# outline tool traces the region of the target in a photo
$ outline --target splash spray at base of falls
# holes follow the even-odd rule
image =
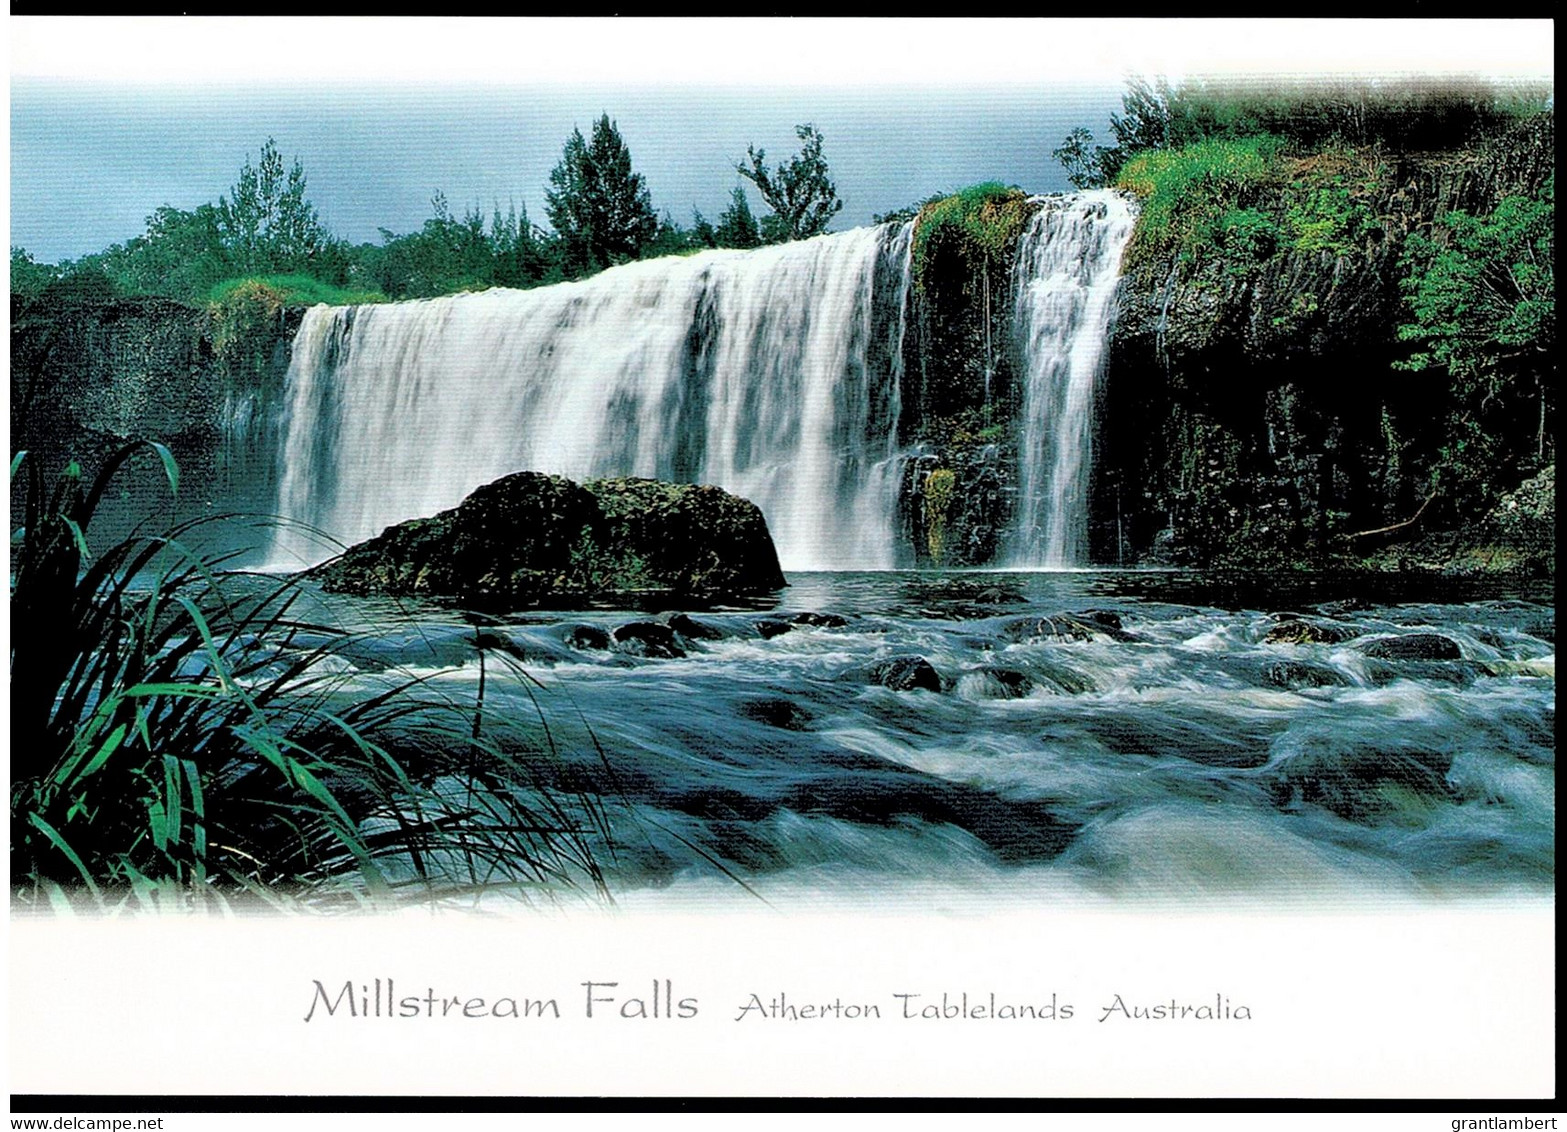
[[[1068,567],[1087,563],[1088,477],[1091,469],[1095,396],[1112,319],[1121,259],[1136,220],[1130,201],[1110,191],[1101,190],[1045,199],[1020,239],[1015,276],[1017,283],[1013,325],[1021,366],[1024,396],[1020,438],[1020,497],[1010,557],[1014,566]]]

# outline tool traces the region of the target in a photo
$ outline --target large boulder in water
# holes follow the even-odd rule
[[[351,549],[319,572],[324,589],[353,594],[447,598],[480,607],[565,606],[607,597],[660,595],[715,600],[770,592],[786,585],[765,520],[757,506],[715,487],[626,478],[578,484],[558,476],[522,471],[478,488],[454,509],[394,526]]]
[[[1395,636],[1378,638],[1363,645],[1361,651],[1368,657],[1389,660],[1457,660],[1461,658],[1461,651],[1457,643],[1443,635],[1427,632],[1418,632]]]

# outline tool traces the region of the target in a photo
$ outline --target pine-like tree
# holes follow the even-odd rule
[[[660,229],[643,176],[633,172],[630,152],[610,117],[605,113],[593,127],[591,144],[585,140],[579,128],[564,144],[562,159],[550,174],[551,189],[546,192],[548,218],[560,239],[568,274],[580,275],[635,258]]]
[[[757,222],[749,207],[743,187],[737,185],[733,188],[731,203],[720,215],[719,222],[714,234],[717,246],[744,249],[758,247],[761,243],[761,233]]]

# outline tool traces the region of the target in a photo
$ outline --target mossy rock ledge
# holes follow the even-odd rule
[[[786,585],[764,517],[756,505],[713,486],[677,484],[638,478],[605,479],[578,484],[559,476],[521,471],[480,487],[453,510],[391,526],[378,536],[355,546],[317,572],[325,590],[367,596],[413,596],[452,600],[476,608],[571,607],[616,598],[670,597],[718,601],[767,593]]]

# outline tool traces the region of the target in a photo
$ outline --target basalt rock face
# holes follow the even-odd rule
[[[11,337],[11,442],[48,474],[74,459],[90,472],[129,439],[154,439],[167,445],[180,463],[181,483],[178,518],[220,509],[270,512],[274,508],[272,466],[276,444],[276,409],[300,312],[288,310],[240,335],[209,311],[160,297],[22,303],[13,297]],[[122,471],[99,513],[103,526],[127,527],[168,504],[168,488],[158,461],[147,459]]]
[[[1552,463],[1511,491],[1503,494],[1488,514],[1455,530],[1429,530],[1416,538],[1386,546],[1367,556],[1368,563],[1380,569],[1442,574],[1453,577],[1520,576],[1539,578],[1553,577],[1556,538],[1555,493],[1555,467]]]
[[[717,488],[628,478],[600,480],[581,485],[557,476],[522,471],[474,490],[457,508],[390,527],[378,537],[359,544],[319,571],[325,589],[352,594],[446,598],[474,607],[506,609],[586,604],[601,598],[663,596],[720,600],[770,592],[786,585],[763,516],[754,505]]]
[[[1276,246],[1259,253],[1216,247],[1197,257],[1139,247],[1140,232],[1126,255],[1104,382],[1090,503],[1092,561],[1197,565],[1323,564],[1368,552],[1348,536],[1403,522],[1416,512],[1429,493],[1449,407],[1443,382],[1431,374],[1395,370],[1412,348],[1398,339],[1398,326],[1411,319],[1400,288],[1407,238],[1455,208],[1484,215],[1506,195],[1538,193],[1554,166],[1554,118],[1546,113],[1471,149],[1449,154],[1361,154],[1342,177],[1366,222],[1331,247]],[[1425,517],[1429,526],[1456,523],[1437,503]],[[1518,468],[1518,482],[1539,468]]]

